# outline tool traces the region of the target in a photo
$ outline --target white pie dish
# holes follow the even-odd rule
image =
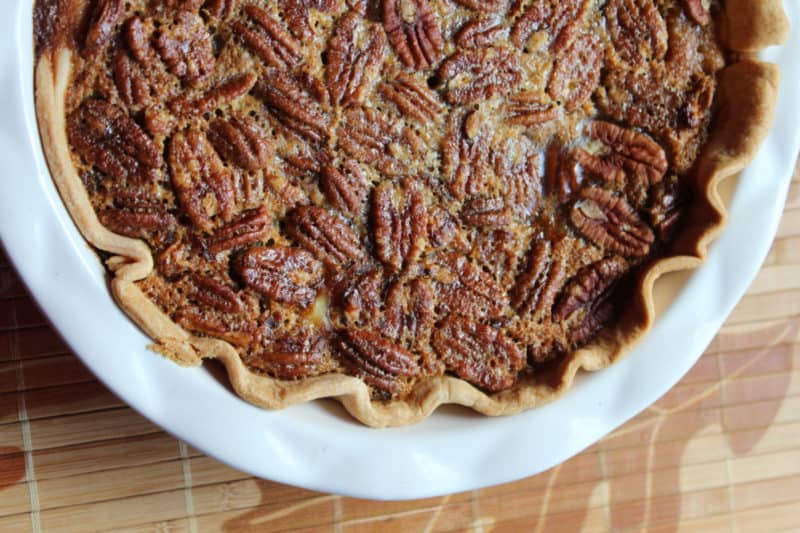
[[[794,100],[800,78],[800,59],[790,56],[799,46],[797,34],[783,48],[765,51],[762,58],[781,64],[783,76],[776,126],[754,163],[742,176],[732,201],[729,225],[711,250],[706,264],[694,273],[638,349],[607,370],[580,378],[570,392],[553,404],[512,417],[490,419],[456,408],[443,409],[421,424],[399,429],[372,430],[354,423],[334,402],[315,402],[276,412],[263,411],[240,400],[205,368],[183,369],[145,349],[149,341],[112,301],[102,266],[74,226],[55,189],[42,156],[33,107],[31,32],[31,1],[18,3],[12,15],[0,23],[7,56],[0,59],[5,120],[0,129],[0,152],[7,166],[0,184],[0,234],[7,251],[35,298],[73,349],[104,383],[137,410],[181,439],[235,467],[274,480],[330,492],[385,499],[422,497],[476,488],[516,479],[545,470],[587,447],[656,400],[692,366],[756,274],[776,230],[800,142],[800,127],[794,123],[800,103]],[[791,19],[798,21],[798,7],[786,5]]]

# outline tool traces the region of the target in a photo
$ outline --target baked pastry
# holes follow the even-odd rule
[[[778,0],[564,0],[280,0],[38,0],[34,13],[36,48],[36,103],[44,149],[54,178],[74,221],[108,266],[113,294],[127,313],[156,341],[153,348],[181,364],[196,365],[210,357],[222,361],[237,394],[269,409],[322,397],[335,397],[360,421],[377,427],[421,420],[442,403],[460,403],[489,415],[513,413],[549,401],[569,387],[578,369],[596,370],[611,364],[645,333],[653,318],[652,287],[661,273],[697,266],[725,216],[716,184],[745,167],[769,128],[776,98],[777,70],[744,54],[783,39],[787,26]]]

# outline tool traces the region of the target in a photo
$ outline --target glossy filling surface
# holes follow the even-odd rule
[[[726,64],[715,38],[713,10],[698,0],[428,1],[246,0],[97,1],[90,4],[75,48],[80,56],[67,97],[67,128],[74,161],[101,222],[115,233],[143,239],[151,247],[157,268],[137,285],[186,331],[231,342],[251,371],[289,380],[335,372],[361,377],[377,399],[404,398],[418,381],[448,373],[491,393],[512,388],[521,375],[558,360],[602,334],[624,310],[638,266],[663,254],[691,198],[692,170],[711,122],[717,72]]]

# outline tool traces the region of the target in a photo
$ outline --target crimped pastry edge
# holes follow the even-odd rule
[[[773,122],[779,81],[778,67],[747,58],[728,65],[720,74],[717,99],[719,107],[709,138],[698,163],[694,189],[696,200],[688,214],[688,224],[672,246],[673,255],[655,261],[640,270],[634,299],[614,329],[603,333],[589,345],[566,357],[547,380],[522,379],[513,389],[490,396],[462,380],[448,375],[420,381],[405,400],[388,402],[371,400],[368,387],[361,379],[341,374],[330,374],[297,381],[280,380],[248,371],[234,347],[225,341],[192,335],[175,323],[141,292],[135,282],[148,276],[153,268],[153,256],[145,242],[112,233],[101,224],[71,159],[66,131],[65,99],[71,76],[73,51],[62,45],[41,52],[35,70],[35,103],[43,148],[51,175],[74,222],[87,241],[99,249],[114,255],[106,262],[113,275],[111,282],[112,294],[128,316],[157,343],[150,347],[183,366],[200,365],[204,359],[217,359],[225,366],[231,385],[240,397],[263,408],[276,409],[328,396],[337,399],[353,417],[371,428],[412,424],[429,416],[438,406],[449,403],[462,405],[489,416],[512,414],[548,403],[568,390],[579,370],[594,371],[605,368],[629,352],[645,335],[655,319],[653,288],[657,280],[666,273],[696,268],[704,261],[708,247],[724,226],[727,213],[718,191],[719,183],[743,170],[756,155]],[[728,0],[721,21],[722,42],[732,51],[751,52],[784,41],[788,26],[779,0]]]

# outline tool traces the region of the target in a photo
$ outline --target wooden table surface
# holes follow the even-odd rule
[[[178,441],[131,410],[105,388],[57,338],[0,254],[0,531],[79,531],[119,529],[142,531],[420,531],[643,531],[800,531],[800,172],[796,172],[778,237],[759,276],[702,358],[677,386],[654,405],[587,451],[546,473],[506,485],[438,498],[404,502],[376,502],[317,493],[254,478],[232,469]]]

